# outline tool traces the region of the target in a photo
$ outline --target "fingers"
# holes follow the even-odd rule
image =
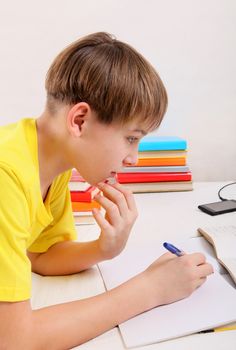
[[[97,223],[101,229],[101,230],[105,231],[109,229],[110,229],[111,226],[109,222],[108,222],[97,208],[92,209],[93,215]]]
[[[213,273],[214,271],[212,265],[206,262],[206,258],[204,254],[200,253],[195,253],[191,254],[187,254],[180,259],[183,259],[188,264],[192,271],[190,275],[191,276],[191,280],[194,281],[194,289],[198,288],[199,287],[206,281],[207,277]]]
[[[204,254],[200,253],[195,253],[191,254],[187,254],[182,257],[182,259],[188,260],[189,262],[197,267],[197,272],[200,278],[206,277],[214,272],[212,265],[206,262],[206,258]]]
[[[207,263],[203,264],[199,266],[198,267],[198,271],[201,278],[205,278],[213,273],[214,273],[214,270],[211,264]]]
[[[194,289],[196,289],[203,285],[203,283],[205,283],[207,279],[207,277],[203,277],[199,279],[198,279],[196,283],[196,288]]]
[[[123,194],[126,200],[128,208],[132,211],[135,210],[137,211],[136,205],[132,191],[129,190],[120,184],[119,183],[115,183],[113,186]]]
[[[125,190],[119,185],[112,185],[105,183],[100,183],[96,186],[104,193],[97,194],[94,198],[106,211],[105,218],[98,210],[93,210],[94,217],[97,223],[101,228],[101,232],[98,240],[99,244],[99,248],[101,253],[105,259],[113,257],[119,254],[124,248],[130,233],[133,224],[137,216],[137,211],[134,201],[132,205],[132,193]]]
[[[195,265],[201,265],[205,263],[206,262],[206,258],[204,254],[200,253],[194,253],[190,254],[184,254],[182,257],[182,259],[187,260],[191,259],[191,262]]]
[[[166,262],[168,260],[177,258],[176,255],[173,254],[169,252],[167,252],[163,254],[159,257],[158,258],[156,261],[160,262],[158,263]]]
[[[115,203],[119,212],[122,217],[127,217],[131,212],[134,217],[138,216],[137,215],[137,210],[132,192],[128,191],[130,190],[125,189],[119,184],[110,185],[105,183],[99,183],[98,185],[99,189],[103,192],[104,196],[100,198],[101,197],[97,196],[94,198],[99,201],[99,203],[103,206],[106,211],[109,211],[109,215],[110,215],[110,211],[112,216],[116,215],[117,213],[112,214],[113,210],[115,213],[114,204]]]
[[[103,196],[100,194],[99,194],[94,197],[94,198],[105,210],[108,215],[108,219],[109,223],[113,225],[117,225],[119,224],[121,215],[118,207],[116,204],[104,196]]]

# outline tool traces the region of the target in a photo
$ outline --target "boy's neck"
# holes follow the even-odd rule
[[[38,140],[38,152],[39,172],[41,189],[42,197],[45,198],[47,193],[48,189],[55,178],[60,174],[71,168],[71,167],[66,156],[65,131],[64,120],[59,116],[52,116],[44,112],[36,121],[37,134]]]

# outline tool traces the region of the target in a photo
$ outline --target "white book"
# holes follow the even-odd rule
[[[167,151],[148,151],[138,152],[138,158],[162,158],[179,157],[186,157],[187,153],[187,151],[181,150],[171,150]]]
[[[96,222],[93,216],[89,215],[87,216],[76,216],[74,217],[74,221],[76,226],[85,225],[91,225],[96,223]]]
[[[151,172],[159,173],[186,172],[190,172],[190,170],[189,166],[126,166],[128,167],[124,167],[121,172],[124,173],[153,173]]]
[[[166,182],[153,182],[137,183],[133,183],[121,184],[125,187],[129,189],[134,193],[138,193],[165,192],[189,191],[193,190],[193,185],[192,181],[177,181],[175,182],[170,181]]]
[[[187,252],[202,251],[206,256],[208,261],[213,264],[215,272],[207,278],[207,281],[190,296],[184,299],[171,304],[160,306],[139,315],[119,325],[122,337],[127,348],[141,346],[187,335],[236,321],[236,291],[234,283],[227,272],[219,263],[216,259],[214,251],[210,244],[202,237],[196,237],[181,242],[177,241],[172,243]],[[109,290],[124,282],[138,273],[142,271],[154,261],[160,255],[166,252],[162,247],[162,242],[157,242],[149,241],[146,236],[142,241],[132,241],[120,255],[114,259],[100,263],[99,266],[106,288]]]
[[[87,182],[77,181],[70,181],[68,184],[70,192],[71,191],[85,191],[92,186]]]

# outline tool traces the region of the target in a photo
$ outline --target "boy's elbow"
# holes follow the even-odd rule
[[[37,343],[38,336],[35,330],[33,319],[34,319],[33,311],[32,311],[29,300],[25,301],[15,302],[0,302],[0,350],[13,350],[18,349],[31,350],[35,350],[40,348]]]
[[[40,349],[40,348],[37,343],[36,345],[36,340],[34,337],[34,333],[30,334],[30,329],[26,329],[21,327],[15,326],[13,330],[5,333],[4,336],[1,336],[0,343],[1,343],[0,348],[2,350],[13,350],[17,349],[34,350]]]

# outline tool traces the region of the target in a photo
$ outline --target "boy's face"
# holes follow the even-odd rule
[[[96,184],[105,180],[115,172],[120,172],[125,165],[135,165],[138,158],[138,144],[140,140],[147,132],[141,128],[139,122],[132,122],[123,126],[115,124],[107,125],[100,123],[94,116],[83,123],[81,134],[78,140],[78,148],[74,160],[75,166],[84,179],[91,184]]]

